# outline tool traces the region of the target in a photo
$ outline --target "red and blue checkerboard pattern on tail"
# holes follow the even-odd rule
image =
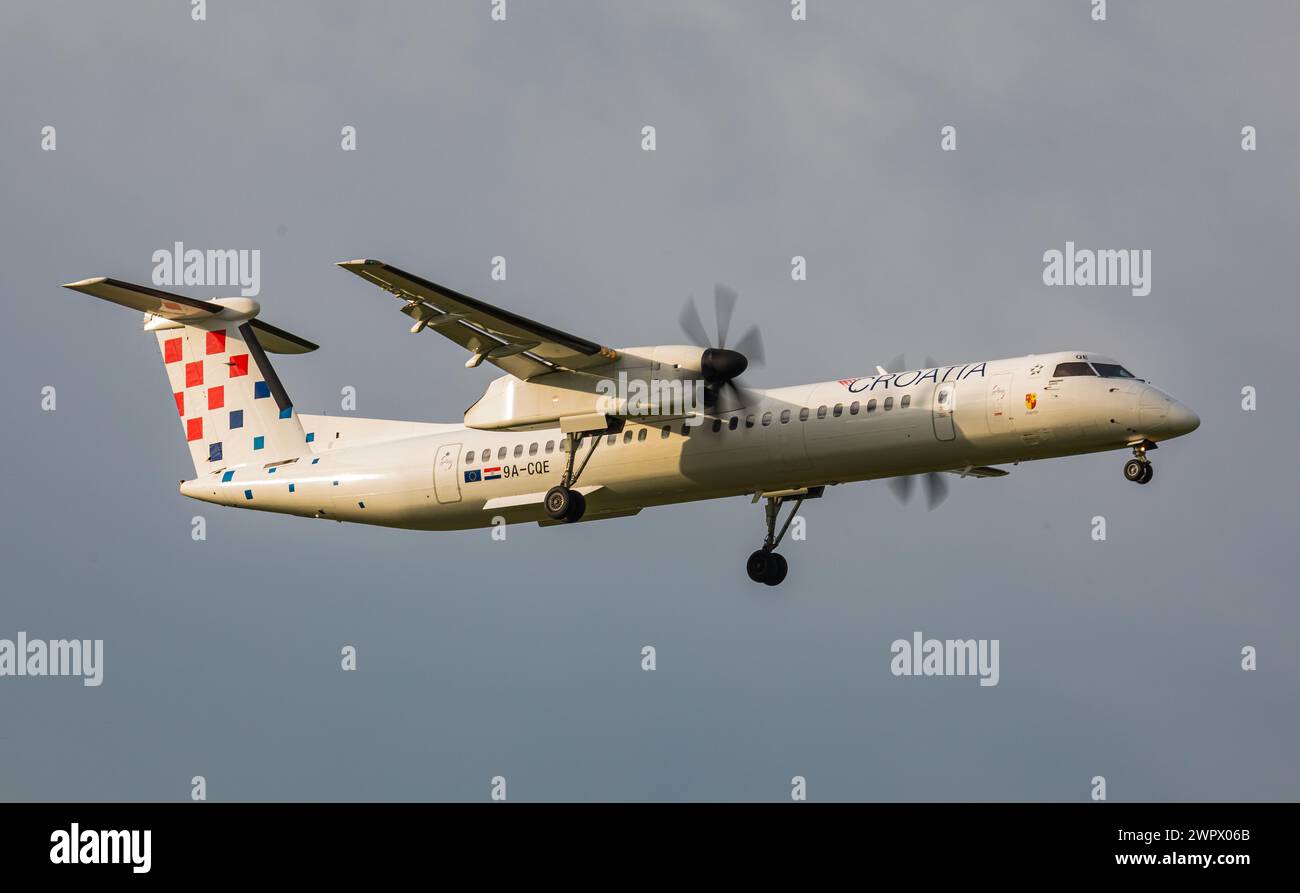
[[[245,464],[259,468],[267,463],[310,454],[307,437],[291,405],[281,406],[237,324],[207,321],[162,329],[156,332],[181,428],[198,476]]]

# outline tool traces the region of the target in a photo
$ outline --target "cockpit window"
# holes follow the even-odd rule
[[[1101,377],[1114,378],[1123,378],[1132,379],[1136,377],[1122,366],[1117,364],[1093,363],[1097,372]]]
[[[1054,378],[1073,376],[1093,376],[1096,374],[1087,362],[1067,362],[1058,364],[1053,374]]]

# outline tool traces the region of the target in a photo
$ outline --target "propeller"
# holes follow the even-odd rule
[[[894,373],[908,371],[903,353],[899,354],[891,360],[890,365],[886,368],[888,372]],[[929,369],[937,367],[937,364],[930,355],[926,355],[924,369]]]
[[[765,358],[761,332],[757,326],[750,326],[732,349],[727,347],[727,339],[738,296],[734,289],[720,283],[715,286],[714,296],[716,331],[716,344],[710,338],[701,318],[693,296],[689,297],[679,317],[679,323],[684,331],[696,345],[705,348],[700,361],[701,372],[706,382],[706,405],[714,405],[723,391],[732,390],[741,407],[750,401],[745,389],[735,380],[752,365],[761,366]]]
[[[913,491],[915,482],[918,477],[923,479],[926,492],[926,500],[927,510],[932,510],[942,503],[948,496],[948,484],[941,472],[929,472],[923,475],[908,475],[890,478],[887,482],[891,490],[899,501],[905,504],[909,501]]]
[[[916,478],[923,477],[926,494],[927,510],[933,510],[948,497],[948,483],[941,472],[930,472],[923,475],[909,475],[890,478],[887,482],[891,490],[901,503],[907,504],[915,487]],[[904,355],[900,354],[893,359],[886,370],[890,372],[906,371],[907,367]],[[928,369],[938,367],[934,359],[927,354],[924,368]]]

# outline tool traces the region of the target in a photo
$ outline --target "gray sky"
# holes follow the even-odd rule
[[[182,800],[203,774],[212,800],[486,799],[492,775],[506,776],[511,800],[781,800],[803,774],[812,800],[1083,800],[1100,774],[1112,801],[1300,798],[1294,462],[1295,246],[1300,239],[1299,8],[1294,2],[1111,2],[1108,22],[1092,23],[1087,2],[810,2],[808,22],[791,22],[786,2],[508,3],[508,21],[492,23],[488,3],[211,3],[203,23],[179,0],[122,5],[52,0],[6,7],[0,35],[0,228],[5,441],[0,637],[103,638],[105,682],[0,677],[0,799]],[[807,508],[808,540],[786,546],[791,576],[778,590],[753,585],[741,567],[762,536],[761,508],[741,499],[645,511],[640,517],[564,528],[429,534],[356,527],[220,509],[181,498],[175,484],[192,473],[156,349],[136,315],[57,287],[99,274],[148,283],[153,252],[182,239],[189,247],[261,249],[263,318],[323,345],[276,366],[300,410],[338,412],[341,387],[357,388],[359,416],[455,421],[497,370],[464,371],[462,352],[438,338],[411,338],[393,300],[332,264],[372,256],[608,345],[681,343],[675,318],[685,297],[726,281],[743,295],[734,328],[762,324],[769,362],[747,380],[767,386],[862,375],[898,353],[953,362],[1080,347],[1109,353],[1196,409],[1203,427],[1155,453],[1156,481],[1139,489],[1121,478],[1122,452],[1028,464],[1001,480],[958,480],[940,511],[898,506],[881,483],[840,487]],[[932,637],[1000,639],[1001,684],[891,676],[889,643],[917,629]],[[1041,254],[1070,240],[1082,247],[1151,249],[1153,291],[1044,287]],[[359,671],[339,670],[342,645],[357,646]],[[940,152],[939,128],[957,127],[958,151]],[[793,254],[808,257],[808,282],[790,280]],[[488,279],[493,255],[507,257],[508,281]],[[1108,541],[1089,539],[1092,516],[1107,516]],[[657,647],[658,670],[640,671],[642,645]],[[342,126],[357,127],[357,152],[340,151]],[[1258,151],[1241,151],[1242,126],[1258,128]],[[1240,669],[1242,646],[1258,648],[1259,670]],[[643,125],[657,127],[658,150],[640,151]],[[1259,411],[1241,411],[1245,385],[1258,387]],[[195,514],[207,516],[208,540],[190,540]],[[57,387],[57,411],[39,410],[45,385]],[[57,127],[57,151],[40,150],[44,125]]]

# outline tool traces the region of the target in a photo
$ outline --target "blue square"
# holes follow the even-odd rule
[[[245,489],[244,493],[246,500],[253,500],[253,491],[250,489]]]
[[[293,411],[292,406],[288,406],[279,411],[279,419],[288,419],[292,418],[292,413]]]
[[[270,397],[269,384],[265,381],[259,381],[255,383],[255,390],[254,395],[255,399],[260,399]]]
[[[273,474],[276,472],[277,468],[273,467],[269,469],[268,470],[268,474]]]
[[[317,458],[313,458],[311,464],[317,464],[319,461],[319,457],[315,457]]]
[[[221,479],[223,483],[231,481],[235,473],[232,469],[223,474]]]
[[[339,482],[339,481],[336,480],[332,482],[333,487],[334,486],[338,486]]]
[[[264,448],[264,436],[254,436],[253,443],[253,450],[260,450]]]
[[[222,458],[222,442],[215,442],[210,444],[209,445],[209,461],[216,461]]]
[[[295,492],[295,484],[291,482],[288,486],[289,492],[291,493]]]
[[[232,410],[229,415],[229,426],[231,429],[235,429],[243,427],[243,410]]]
[[[310,443],[314,441],[314,432],[307,432],[306,435],[306,443]]]

